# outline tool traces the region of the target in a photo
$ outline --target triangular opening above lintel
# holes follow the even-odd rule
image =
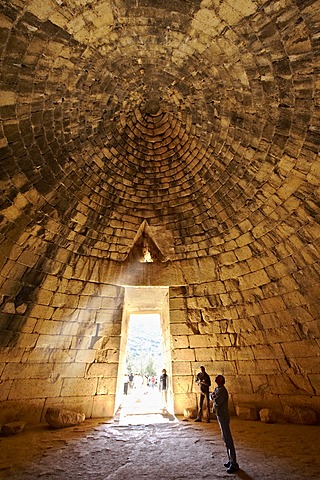
[[[131,248],[128,256],[132,260],[136,262],[145,263],[157,263],[166,261],[167,259],[160,249],[155,239],[152,234],[151,230],[146,219],[141,224],[134,239],[133,244]]]

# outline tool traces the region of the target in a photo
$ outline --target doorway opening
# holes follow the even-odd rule
[[[176,420],[172,413],[172,390],[170,382],[171,374],[171,362],[169,320],[169,287],[125,287],[124,305],[122,323],[119,365],[117,385],[116,412],[115,418],[122,424],[132,424],[161,423]],[[163,382],[162,374],[165,368],[167,376],[166,392],[162,392]]]
[[[163,366],[163,361],[162,336],[160,322],[160,313],[148,314],[142,314],[130,314],[127,345],[125,370],[128,375],[132,374],[141,377],[141,379],[131,380],[130,389],[124,394],[128,394],[134,390],[138,390],[140,384],[146,387],[150,387],[154,388],[158,384],[158,380]]]

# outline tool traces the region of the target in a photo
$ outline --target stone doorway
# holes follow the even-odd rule
[[[165,421],[172,421],[173,409],[172,375],[169,324],[169,287],[125,287],[124,303],[121,333],[120,351],[115,410],[115,419],[128,424],[161,423]],[[169,387],[167,404],[164,408],[158,385],[153,388],[147,384],[147,379],[143,376],[133,390],[128,389],[128,395],[124,395],[124,378],[128,372],[127,359],[129,341],[135,330],[134,322],[138,319],[143,322],[143,329],[144,341],[150,340],[153,334],[157,336],[161,353],[156,369],[156,375],[158,381],[163,368],[165,368],[169,377]],[[145,374],[144,370],[140,372],[137,364],[134,373],[136,380],[140,380],[137,374]],[[157,319],[158,325],[154,325]]]

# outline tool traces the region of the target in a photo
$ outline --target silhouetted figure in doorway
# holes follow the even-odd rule
[[[127,395],[128,393],[129,382],[129,378],[128,374],[125,374],[124,379],[124,394]]]
[[[167,404],[168,384],[168,376],[165,369],[162,370],[162,375],[160,376],[159,383],[159,388],[162,395],[162,399],[164,407],[164,409],[167,409]]]
[[[134,386],[134,376],[132,372],[131,372],[129,376],[129,391],[131,392],[133,390]]]

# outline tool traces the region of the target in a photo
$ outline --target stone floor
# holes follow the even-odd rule
[[[142,397],[134,394],[125,398],[121,408],[114,419],[89,419],[79,426],[54,431],[44,426],[28,427],[20,434],[8,437],[0,437],[0,479],[25,480],[43,479],[54,480],[135,480],[148,479],[152,480],[213,479],[238,478],[244,480],[320,480],[320,426],[305,426],[289,424],[266,424],[259,422],[240,420],[232,416],[231,426],[237,451],[240,471],[232,475],[227,474],[223,464],[226,460],[225,448],[221,438],[219,428],[215,419],[209,423],[196,423],[179,418],[161,409],[162,405],[156,393],[149,392]]]

